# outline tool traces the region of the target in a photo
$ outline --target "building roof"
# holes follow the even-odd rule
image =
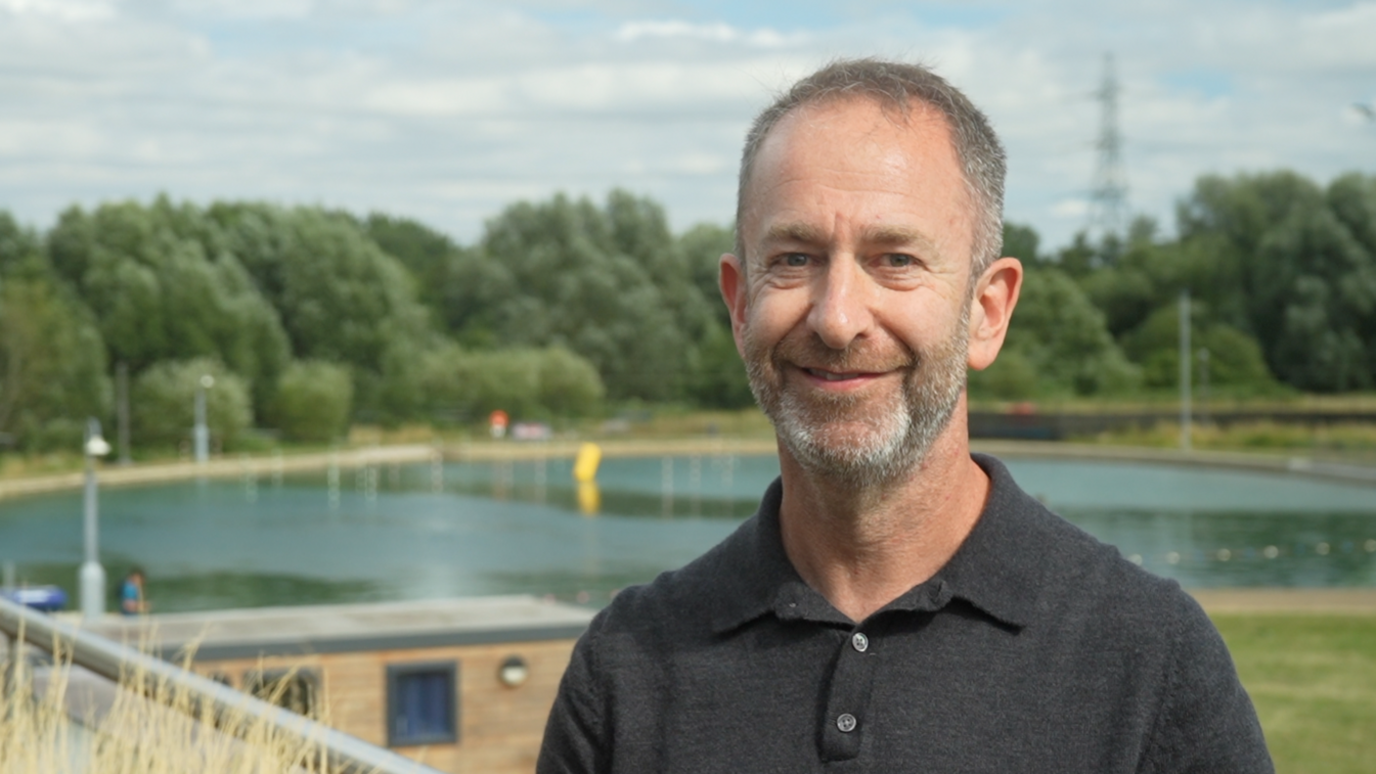
[[[111,639],[144,646],[169,658],[179,658],[187,649],[194,649],[198,661],[266,656],[404,649],[577,638],[587,626],[595,611],[526,595],[316,606],[257,608],[153,615],[136,618],[108,618],[84,628]]]

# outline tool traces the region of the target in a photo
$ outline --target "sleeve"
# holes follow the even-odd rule
[[[1143,771],[1153,774],[1175,774],[1217,772],[1244,774],[1273,774],[1274,769],[1254,707],[1239,679],[1226,645],[1208,617],[1193,598],[1182,593],[1183,603],[1166,679],[1166,693],[1149,742]]]
[[[536,774],[591,774],[611,771],[607,713],[599,691],[599,674],[596,665],[596,631],[591,627],[576,644],[570,663],[563,676],[546,727],[536,767]]]

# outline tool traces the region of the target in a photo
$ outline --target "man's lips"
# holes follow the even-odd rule
[[[811,376],[827,381],[847,381],[873,375],[862,372],[857,372],[841,373],[811,368],[803,368]]]
[[[881,377],[888,371],[838,371],[821,368],[798,366],[801,371],[813,380],[837,385],[852,384],[858,385]]]

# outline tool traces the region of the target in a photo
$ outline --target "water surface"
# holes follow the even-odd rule
[[[721,540],[756,508],[761,492],[779,471],[774,457],[706,456],[604,460],[595,515],[582,513],[568,460],[349,468],[275,479],[265,472],[232,479],[101,490],[101,550],[112,589],[121,573],[136,562],[148,570],[148,594],[159,611],[514,593],[532,593],[603,605],[613,591],[683,564]],[[1143,464],[1013,460],[1008,467],[1024,488],[1070,520],[1149,569],[1191,587],[1262,586],[1376,586],[1376,489],[1295,476]],[[0,501],[0,561],[13,561],[22,580],[74,588],[82,547],[80,491]]]

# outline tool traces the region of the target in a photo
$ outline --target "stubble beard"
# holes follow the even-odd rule
[[[875,353],[830,349],[813,334],[806,342],[786,337],[772,348],[753,339],[747,327],[744,339],[747,372],[753,396],[775,427],[779,440],[806,471],[860,491],[883,488],[907,478],[923,461],[950,421],[966,385],[969,307],[968,301],[952,334],[928,352]],[[875,396],[786,389],[782,377],[790,363],[839,372],[900,370],[903,374],[900,393],[878,404]]]

